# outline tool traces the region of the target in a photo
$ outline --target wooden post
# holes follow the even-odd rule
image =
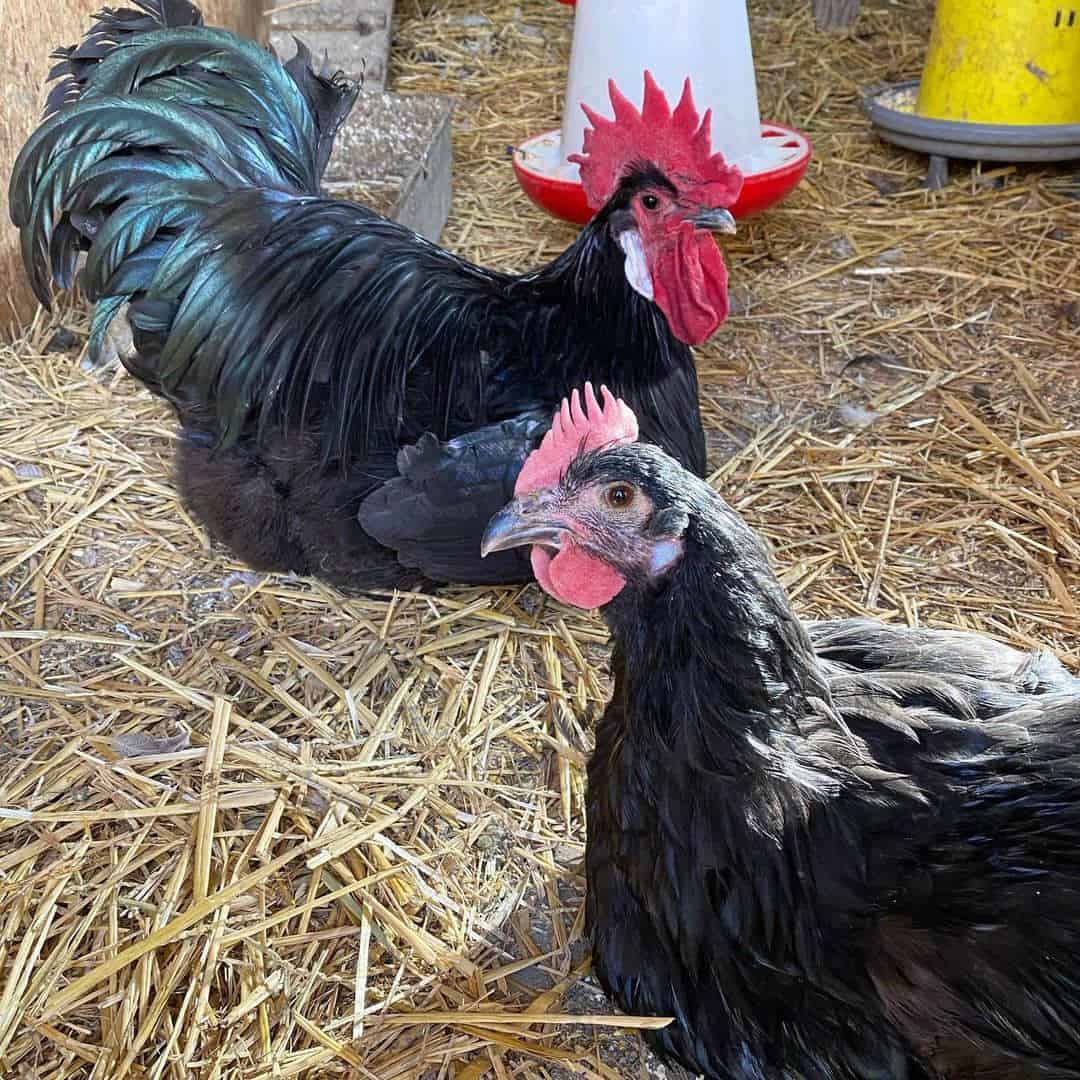
[[[817,30],[832,30],[845,29],[853,24],[858,14],[859,8],[859,0],[812,0],[812,4]]]
[[[274,6],[273,2],[262,2],[262,0],[193,0],[202,12],[205,21],[208,25],[226,28],[245,36],[260,40],[260,32],[265,21],[261,13],[264,7],[268,8]]]

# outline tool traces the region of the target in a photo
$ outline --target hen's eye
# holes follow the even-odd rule
[[[642,204],[646,209],[651,211],[656,210],[659,206],[659,198],[653,194],[644,194],[641,200]]]
[[[608,506],[614,509],[624,509],[630,506],[634,498],[634,490],[629,484],[619,483],[610,486],[606,489],[604,497]]]

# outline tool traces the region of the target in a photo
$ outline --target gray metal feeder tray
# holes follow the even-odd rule
[[[1080,158],[1080,124],[1040,125],[989,124],[933,119],[916,115],[914,111],[919,85],[918,80],[895,84],[869,93],[864,98],[864,108],[881,138],[894,144],[929,154],[927,189],[938,190],[948,182],[948,159],[1024,162],[1052,162]]]

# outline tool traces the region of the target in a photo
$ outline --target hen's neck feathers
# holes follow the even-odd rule
[[[643,587],[627,588],[605,611],[624,667],[623,692],[634,731],[628,737],[660,738],[669,749],[694,756],[706,769],[732,775],[761,770],[764,749],[783,743],[786,752],[803,735],[835,720],[827,679],[803,627],[771,567],[763,543],[735,513],[712,494],[704,482],[696,481],[683,561],[657,591]]]

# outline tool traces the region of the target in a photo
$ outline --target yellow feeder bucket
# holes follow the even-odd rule
[[[1069,124],[1080,121],[1080,0],[1066,0],[1065,4],[1051,0],[939,0],[915,110],[924,117],[973,123],[1030,125]]]
[[[950,160],[1050,162],[1080,159],[1080,0],[939,0],[922,79],[873,88],[864,97],[864,109],[880,137],[899,146],[930,155],[926,186],[934,191],[948,184]]]

